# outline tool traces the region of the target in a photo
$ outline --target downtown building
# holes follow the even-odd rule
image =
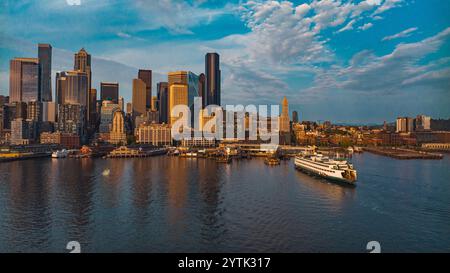
[[[142,144],[149,144],[155,146],[168,146],[172,145],[171,126],[167,124],[147,124],[143,123],[136,130],[136,139],[137,143]]]

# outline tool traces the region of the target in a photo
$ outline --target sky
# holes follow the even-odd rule
[[[222,88],[222,104],[279,104],[285,95],[289,101],[290,111],[297,110],[301,120],[307,120],[362,124],[389,122],[400,116],[430,115],[434,118],[450,118],[450,1],[438,0],[318,0],[300,1],[138,0],[134,1],[116,0],[3,0],[0,4],[0,94],[9,94],[9,60],[15,57],[37,57],[37,43],[50,43],[53,47],[53,72],[73,69],[73,54],[83,47],[92,55],[93,87],[99,89],[100,81],[119,82],[121,96],[130,101],[132,79],[137,77],[138,69],[152,69],[154,76],[153,91],[157,81],[167,81],[167,71],[188,70],[198,74],[204,72],[204,57],[207,52],[218,52],[221,58]]]

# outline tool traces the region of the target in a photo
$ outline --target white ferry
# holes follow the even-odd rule
[[[52,153],[52,158],[66,158],[68,156],[69,152],[69,151],[65,149],[61,149],[63,150],[56,151]]]
[[[354,185],[357,179],[357,171],[353,167],[353,165],[344,160],[334,160],[324,156],[320,154],[314,154],[312,155],[304,155],[296,156],[294,162],[296,169],[328,179],[332,180],[346,183]]]

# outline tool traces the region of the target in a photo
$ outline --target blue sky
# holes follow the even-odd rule
[[[8,0],[0,2],[0,94],[7,94],[9,87],[8,78],[9,60],[16,56],[31,57],[37,54],[36,43],[50,43],[54,48],[53,72],[70,69],[73,65],[73,53],[83,47],[93,56],[93,86],[98,89],[100,81],[119,81],[121,94],[128,101],[131,96],[131,83],[139,68],[153,69],[155,81],[165,81],[167,72],[182,69],[200,73],[204,71],[204,53],[214,51],[221,55],[222,83],[222,99],[224,104],[279,104],[283,96],[287,96],[291,110],[299,111],[301,120],[330,120],[336,122],[367,123],[380,123],[394,120],[396,116],[426,114],[438,118],[450,118],[450,1],[434,0],[379,0],[347,1],[341,0],[273,1],[143,0],[132,1],[116,0],[78,0],[52,0]]]

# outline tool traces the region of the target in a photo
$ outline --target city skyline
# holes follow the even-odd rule
[[[398,116],[414,116],[421,113],[437,118],[449,118],[449,80],[448,43],[450,34],[449,21],[442,11],[448,10],[449,3],[418,1],[414,3],[387,1],[326,1],[321,4],[314,1],[232,3],[223,4],[209,1],[200,3],[166,1],[145,8],[155,13],[155,20],[164,15],[168,7],[176,15],[151,26],[138,15],[132,23],[121,17],[114,23],[105,21],[105,27],[91,24],[96,20],[92,19],[73,28],[69,38],[58,35],[67,23],[55,24],[70,13],[73,19],[99,13],[110,15],[124,5],[120,0],[112,4],[107,1],[82,1],[81,6],[69,6],[63,1],[46,1],[39,5],[17,1],[6,1],[1,15],[12,27],[2,32],[0,75],[0,93],[8,95],[8,60],[18,56],[37,56],[36,43],[50,43],[53,47],[52,78],[57,72],[73,69],[73,54],[83,47],[92,55],[92,88],[100,90],[100,82],[119,82],[122,97],[131,102],[132,81],[138,69],[149,69],[153,71],[152,90],[156,90],[156,83],[166,81],[168,71],[187,70],[200,75],[204,70],[204,53],[217,52],[221,55],[222,104],[251,103],[260,104],[279,103],[279,98],[287,95],[291,109],[298,111],[301,120],[328,120],[345,123],[380,123],[385,120],[392,122]],[[34,19],[47,31],[41,36],[38,28],[32,26],[18,34],[14,21]],[[413,17],[404,18],[403,12],[411,14],[423,12],[421,20],[411,21]],[[184,18],[179,11],[184,8],[200,18]],[[29,14],[33,8],[40,10],[47,7],[40,15]],[[52,20],[38,20],[42,14],[51,16]],[[136,12],[137,7],[133,4],[127,10]],[[291,26],[288,32],[281,19]],[[433,15],[433,24],[426,22]],[[257,45],[266,41],[266,48]]]

